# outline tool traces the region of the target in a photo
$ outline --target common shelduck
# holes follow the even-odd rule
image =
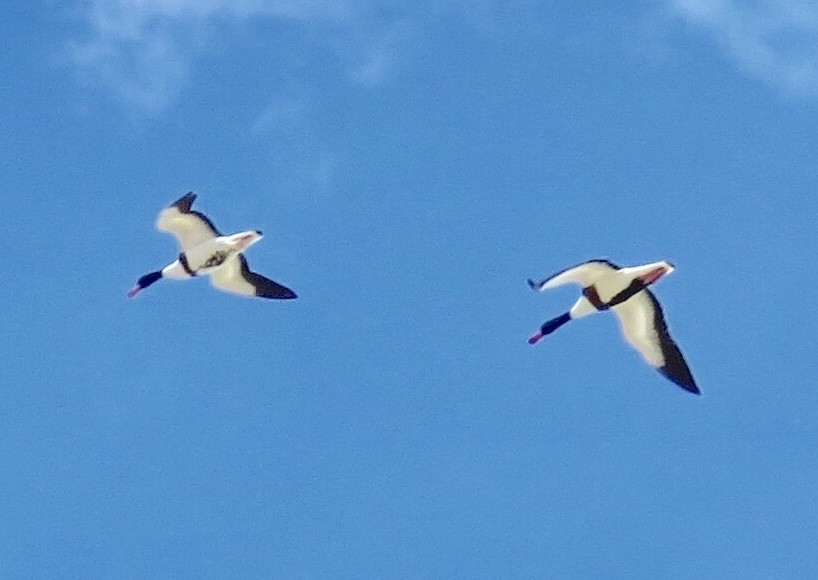
[[[274,299],[293,299],[297,296],[292,290],[250,270],[242,253],[263,237],[261,231],[250,230],[226,236],[222,235],[205,215],[190,208],[197,196],[191,191],[160,212],[156,225],[158,230],[170,233],[176,237],[180,247],[179,258],[162,269],[145,274],[127,294],[131,298],[161,278],[186,279],[202,275],[209,275],[212,286],[220,290],[243,295]]]
[[[679,348],[669,334],[661,306],[648,287],[665,275],[673,271],[674,266],[668,262],[662,261],[634,267],[620,267],[606,260],[592,260],[564,270],[540,282],[528,280],[529,285],[536,290],[541,291],[567,283],[576,283],[582,287],[582,295],[569,311],[544,323],[539,330],[528,339],[530,344],[535,344],[544,337],[571,320],[610,309],[616,314],[623,335],[627,342],[641,354],[645,361],[683,389],[695,394],[700,393],[689,368]]]

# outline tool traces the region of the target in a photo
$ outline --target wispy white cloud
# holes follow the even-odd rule
[[[400,37],[400,19],[394,10],[385,10],[374,0],[86,0],[81,11],[88,26],[87,36],[69,41],[68,52],[71,60],[88,79],[100,83],[127,104],[144,113],[161,113],[176,101],[188,82],[193,65],[222,24],[252,20],[287,21],[305,29],[305,42],[314,42],[317,36],[347,67],[349,79],[367,86],[377,85],[386,77],[395,56],[397,41]],[[328,34],[314,34],[317,29]]]
[[[403,45],[407,38],[405,21],[401,20],[394,20],[372,34],[359,37],[357,44],[354,48],[354,54],[350,55],[351,60],[354,64],[350,70],[350,77],[362,85],[370,88],[378,85],[389,77],[395,62],[399,61],[399,54]]]
[[[266,162],[270,168],[269,173],[273,176],[281,190],[302,194],[308,191],[312,194],[325,193],[330,190],[340,153],[332,151],[320,134],[320,130],[313,121],[313,107],[302,99],[292,96],[275,96],[261,112],[251,124],[249,132],[253,139],[266,144],[261,147],[270,153]]]
[[[272,131],[290,130],[302,123],[304,116],[306,105],[293,99],[289,99],[276,97],[266,106],[253,123],[251,129],[252,133],[257,134]]]
[[[95,84],[99,83],[112,92],[121,100],[145,113],[155,113],[166,109],[178,96],[189,74],[189,53],[175,42],[173,33],[163,27],[156,27],[147,34],[134,30],[112,28],[105,30],[99,29],[98,37],[90,41],[69,43],[69,54],[73,62],[80,68],[81,72]]]
[[[790,95],[811,97],[818,96],[818,0],[763,0],[752,2],[733,0],[667,0],[672,13],[694,26],[710,32],[732,60],[746,73],[780,88]]]

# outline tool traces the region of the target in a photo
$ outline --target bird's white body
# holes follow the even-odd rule
[[[225,267],[226,263],[235,259],[236,255],[242,252],[247,248],[261,239],[262,235],[254,231],[246,231],[230,236],[220,236],[206,241],[196,246],[183,251],[187,267],[182,263],[182,258],[176,260],[161,270],[164,278],[182,279],[202,275],[212,274],[221,268]]]
[[[226,236],[221,234],[206,216],[190,208],[196,196],[190,192],[160,212],[156,224],[158,230],[172,234],[178,240],[180,252],[178,259],[158,271],[144,275],[128,293],[130,297],[136,296],[140,291],[161,278],[185,279],[203,275],[209,275],[213,286],[219,290],[249,296],[279,299],[291,299],[297,297],[293,291],[250,270],[242,253],[262,238],[261,231],[249,230]]]
[[[532,345],[568,321],[610,309],[617,316],[623,336],[630,345],[639,352],[645,361],[681,387],[698,395],[699,390],[680,351],[668,332],[661,307],[648,287],[665,275],[673,271],[674,267],[665,260],[640,266],[621,268],[605,260],[593,260],[567,269],[539,282],[528,281],[531,287],[541,291],[568,283],[575,283],[583,288],[582,295],[568,312],[543,324],[539,332],[528,339]]]

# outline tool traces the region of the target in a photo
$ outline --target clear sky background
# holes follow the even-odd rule
[[[815,357],[818,134],[818,2],[666,0],[624,2],[281,0],[19,0],[6,3],[0,23],[0,236],[5,274],[0,289],[0,575],[4,578],[802,578],[818,576],[818,395]],[[615,318],[599,315],[568,325],[533,348],[525,340],[542,321],[566,310],[577,296],[572,286],[537,295],[524,282],[596,256],[628,265],[668,259],[678,268],[654,288],[703,393],[692,397],[651,369],[621,340]],[[158,211],[190,189],[223,232],[262,228],[266,238],[247,253],[251,266],[299,292],[291,303],[246,299],[216,292],[204,281],[161,281],[132,301],[124,293],[138,277],[175,259],[175,240],[152,229]]]

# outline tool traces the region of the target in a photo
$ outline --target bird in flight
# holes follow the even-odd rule
[[[262,238],[262,231],[250,230],[226,236],[221,234],[207,216],[190,208],[197,197],[193,192],[189,192],[160,212],[156,224],[158,230],[172,234],[179,242],[180,254],[175,261],[161,269],[142,276],[127,294],[131,298],[162,278],[187,279],[203,275],[209,275],[212,286],[219,290],[242,295],[273,299],[293,299],[297,296],[291,289],[250,270],[243,252]]]
[[[683,389],[695,394],[701,393],[679,348],[669,333],[660,304],[648,287],[673,270],[674,266],[668,262],[662,261],[639,266],[622,268],[607,260],[591,260],[566,269],[538,282],[527,280],[533,290],[541,291],[568,283],[576,283],[582,287],[582,295],[569,311],[545,322],[527,341],[533,345],[569,321],[602,311],[611,310],[617,316],[624,339],[638,351],[646,362]]]

